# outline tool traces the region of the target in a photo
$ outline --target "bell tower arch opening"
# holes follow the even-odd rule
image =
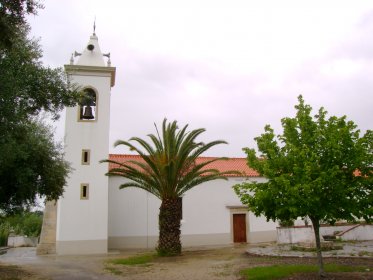
[[[98,115],[97,104],[97,95],[96,91],[92,88],[90,87],[86,87],[82,92],[82,94],[79,103],[79,121],[93,121],[97,120]]]

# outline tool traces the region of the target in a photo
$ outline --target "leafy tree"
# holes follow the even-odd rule
[[[13,44],[12,39],[18,35],[16,35],[19,29],[23,27],[26,23],[25,16],[29,14],[37,15],[37,9],[43,8],[43,6],[39,1],[31,0],[0,0],[0,49],[7,49],[11,48]]]
[[[0,78],[0,131],[5,131],[9,129],[13,126],[28,120],[44,111],[52,114],[53,118],[57,119],[64,106],[71,106],[77,103],[79,96],[77,88],[69,84],[68,80],[63,70],[59,68],[55,69],[43,66],[41,61],[42,53],[38,41],[26,38],[29,30],[25,25],[19,32],[18,36],[13,38],[13,47],[9,50],[0,51],[0,69],[1,73]]]
[[[157,135],[152,134],[148,135],[152,143],[149,143],[139,137],[134,137],[129,140],[138,144],[138,147],[126,141],[118,140],[114,146],[123,145],[128,147],[139,154],[142,160],[138,161],[130,160],[123,163],[110,160],[104,160],[101,162],[108,162],[116,164],[118,167],[110,170],[106,175],[111,176],[120,176],[130,179],[130,181],[121,185],[120,188],[136,187],[145,190],[159,198],[161,202],[159,217],[159,236],[158,253],[161,255],[178,255],[181,253],[180,230],[180,221],[182,217],[182,197],[185,192],[198,185],[205,182],[217,179],[226,179],[224,175],[233,172],[226,172],[222,173],[215,169],[209,169],[208,165],[215,161],[224,159],[222,158],[217,158],[201,163],[197,163],[196,159],[204,152],[216,145],[227,142],[219,140],[208,143],[197,142],[196,139],[206,129],[198,129],[187,132],[187,125],[179,130],[176,121],[168,124],[165,118],[162,125],[162,135],[159,134],[157,129]]]
[[[285,221],[294,220],[298,217],[309,217],[313,225],[317,249],[320,275],[324,274],[319,234],[320,220],[332,223],[340,219],[351,221],[362,218],[369,220],[373,215],[372,171],[373,161],[373,133],[369,130],[361,137],[356,125],[351,121],[347,121],[345,116],[339,118],[334,116],[327,118],[327,113],[322,107],[315,116],[311,116],[311,106],[304,104],[303,97],[298,96],[299,103],[296,107],[297,111],[295,118],[282,118],[283,133],[276,137],[273,130],[269,125],[265,126],[265,132],[260,136],[255,138],[260,154],[259,158],[254,149],[244,148],[249,166],[257,170],[260,174],[268,179],[266,183],[243,183],[234,187],[241,200],[245,204],[257,215],[264,214],[268,219]]]
[[[24,124],[15,126],[12,130],[5,134],[0,141],[0,209],[9,212],[13,212],[28,205],[33,205],[39,196],[45,196],[47,200],[52,200],[57,199],[62,195],[66,182],[66,178],[70,169],[68,163],[63,159],[62,146],[56,145],[53,139],[53,134],[50,128],[39,121],[32,121]]]
[[[0,24],[7,24],[16,30],[7,37],[12,44],[2,47],[2,36],[0,46],[0,182],[0,210],[9,211],[34,203],[37,196],[44,196],[48,199],[56,199],[62,194],[66,176],[69,170],[68,165],[62,158],[62,149],[52,141],[53,135],[50,129],[36,118],[41,113],[49,113],[53,119],[58,119],[59,113],[64,106],[73,106],[79,99],[79,94],[76,87],[69,84],[66,76],[62,70],[43,66],[41,61],[42,55],[40,46],[37,40],[27,38],[29,31],[24,15],[28,13],[35,14],[38,7],[37,1],[24,1],[0,1]],[[0,34],[4,31],[0,28]]]

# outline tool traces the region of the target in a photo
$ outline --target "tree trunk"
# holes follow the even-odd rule
[[[182,198],[163,198],[160,208],[159,219],[159,241],[157,250],[159,255],[164,256],[172,256],[181,254],[180,229],[180,221],[182,217]]]
[[[320,231],[319,233],[320,226],[319,221],[317,218],[311,217],[310,218],[312,222],[315,235],[316,245],[317,256],[318,260],[319,272],[319,276],[321,277],[325,277],[326,275],[324,269],[323,263],[321,246],[320,237]]]

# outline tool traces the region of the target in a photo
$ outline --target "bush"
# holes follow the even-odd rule
[[[6,221],[1,221],[0,224],[0,246],[7,246],[8,235],[9,235],[11,229],[10,224]]]
[[[8,236],[11,229],[16,235],[24,235],[30,237],[37,237],[40,235],[42,224],[42,216],[41,212],[24,212],[12,215],[4,217],[1,224],[0,229],[0,233],[6,241]]]
[[[24,235],[35,237],[37,237],[40,235],[42,224],[42,216],[39,215],[35,213],[29,213],[25,218],[23,221],[23,231]]]
[[[290,227],[294,226],[294,220],[280,220],[279,223],[280,226],[283,227]]]

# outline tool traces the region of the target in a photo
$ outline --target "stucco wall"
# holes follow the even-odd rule
[[[328,226],[322,225],[320,228],[320,234],[321,236],[328,235],[334,235],[335,232],[341,232],[351,228],[353,225],[349,224],[351,225],[337,225],[333,226],[327,225]]]
[[[334,235],[335,232],[341,232],[340,237],[343,240],[373,240],[373,225],[361,225],[357,226],[352,224],[348,225],[338,225],[336,226],[324,225],[320,227],[320,237],[323,241],[323,235]],[[277,228],[277,242],[280,244],[307,242],[315,242],[314,232],[312,226],[296,226],[294,227],[283,227]]]
[[[38,237],[34,237],[18,236],[9,236],[8,238],[7,245],[10,247],[36,247],[38,242]]]
[[[57,209],[57,223],[56,246],[58,254],[79,254],[83,252],[90,252],[90,247],[94,253],[107,253],[108,201],[108,179],[105,175],[109,164],[99,164],[100,160],[108,158],[109,146],[110,93],[110,73],[93,73],[74,72],[74,76],[71,76],[72,82],[92,88],[97,92],[97,119],[93,121],[78,121],[79,111],[78,106],[66,108],[65,147],[65,159],[71,163],[72,171],[69,175],[63,196],[59,199]],[[82,165],[82,149],[90,149],[90,165]],[[81,199],[81,184],[89,184],[88,199]],[[88,240],[88,244],[82,244]],[[101,244],[97,246],[92,244]]]
[[[256,242],[264,241],[275,240],[276,224],[271,222],[267,223],[264,217],[257,218],[252,213],[248,213],[245,207],[242,208],[242,204],[232,189],[233,185],[242,182],[243,178],[229,178],[227,181],[223,180],[218,180],[202,184],[188,191],[183,198],[183,216],[181,229],[182,233],[182,241],[184,246],[228,244],[233,243],[232,230],[232,216],[234,207],[239,207],[239,211],[247,214],[247,229],[248,241],[252,240]],[[119,185],[125,181],[125,179],[112,176],[109,180],[109,225],[108,229],[109,241],[109,248],[128,247],[155,247],[158,235],[158,217],[160,204],[160,200],[155,197],[151,194],[139,189],[131,188],[119,190]],[[251,232],[255,232],[259,233],[254,238],[250,239]],[[265,239],[261,240],[261,232],[266,233],[262,235]],[[263,178],[256,178],[256,180],[263,180]]]
[[[303,242],[315,242],[314,232],[312,226],[298,226],[294,227],[281,227],[277,228],[277,243],[280,244],[291,244]]]
[[[278,225],[278,223],[277,222],[269,221],[263,216],[256,217],[251,211],[249,214],[250,231],[253,232],[259,232],[264,231],[275,230]]]
[[[373,240],[373,225],[360,225],[356,227],[355,227],[352,229],[348,231],[347,231],[341,235],[341,239],[345,241],[358,241]]]

